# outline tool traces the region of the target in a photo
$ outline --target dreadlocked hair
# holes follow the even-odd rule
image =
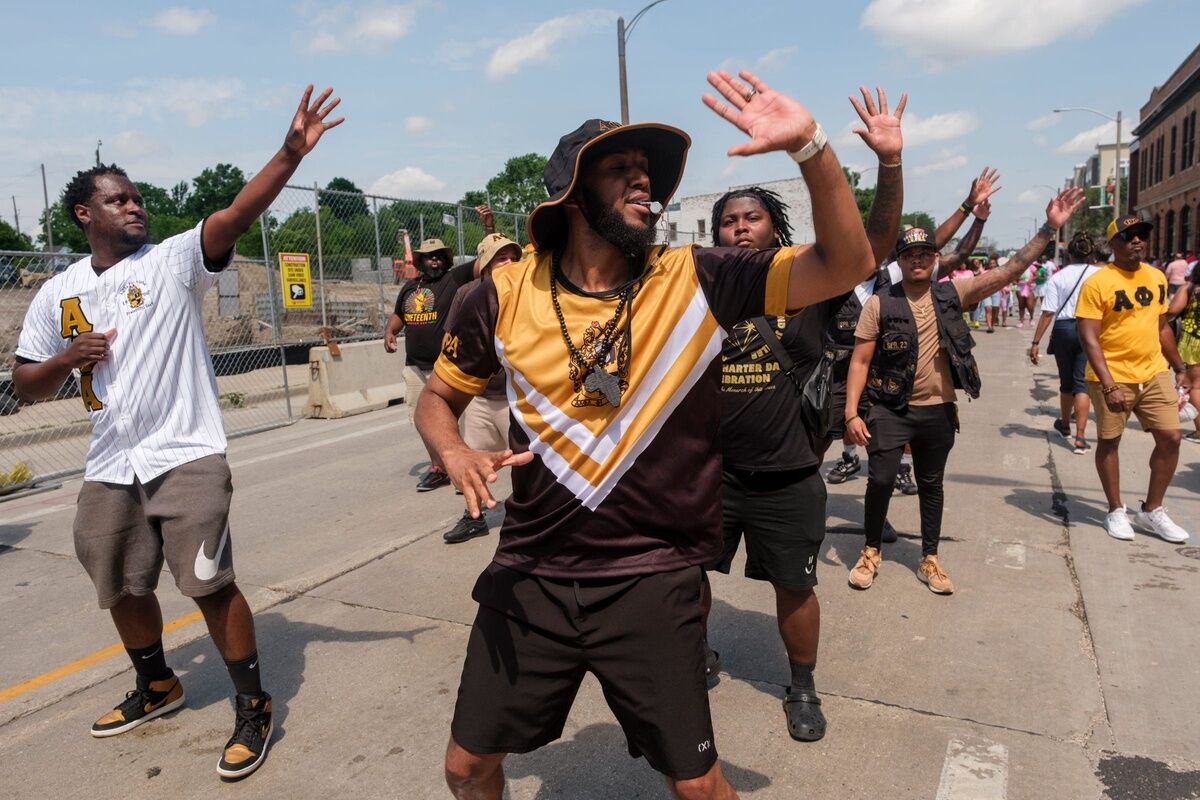
[[[71,220],[82,230],[84,226],[77,217],[74,210],[75,205],[80,204],[86,205],[95,191],[94,178],[104,175],[116,175],[122,177],[128,177],[126,171],[114,164],[99,164],[91,168],[77,172],[64,189],[61,200],[62,204]]]
[[[1078,231],[1069,242],[1067,246],[1068,253],[1072,260],[1078,263],[1088,263],[1090,258],[1096,253],[1096,247],[1089,233],[1085,231]]]
[[[756,186],[732,190],[720,197],[713,206],[711,228],[714,244],[720,244],[720,227],[725,205],[733,199],[749,198],[757,202],[766,210],[776,234],[776,238],[780,246],[789,246],[793,244],[792,229],[787,216],[788,206],[775,191]]]

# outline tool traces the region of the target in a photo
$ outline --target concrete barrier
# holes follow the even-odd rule
[[[310,375],[308,402],[305,407],[305,417],[334,419],[384,408],[391,403],[404,398],[406,389],[403,371],[405,359],[404,341],[401,337],[397,343],[397,353],[386,353],[381,339],[340,344],[340,356],[334,356],[327,346],[311,347],[309,359]]]

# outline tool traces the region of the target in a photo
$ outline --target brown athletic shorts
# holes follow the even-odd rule
[[[1121,436],[1126,426],[1130,413],[1135,414],[1144,429],[1148,431],[1177,429],[1181,426],[1178,410],[1178,396],[1171,372],[1161,372],[1143,384],[1119,383],[1120,389],[1125,398],[1128,412],[1112,412],[1106,404],[1099,382],[1089,381],[1087,385],[1097,423],[1098,439],[1114,439]]]
[[[481,604],[471,632],[451,730],[454,740],[472,754],[527,753],[559,738],[582,679],[590,671],[599,681],[606,701],[624,731],[631,756],[644,756],[652,767],[676,781],[705,775],[717,760],[705,681],[700,601],[702,573],[699,567],[615,580],[574,582],[543,579],[493,564],[479,577],[472,596]]]
[[[136,481],[131,485],[85,481],[78,496],[74,532],[76,555],[95,584],[100,608],[111,608],[127,595],[147,595],[156,589],[164,558],[182,595],[196,598],[214,593],[234,581],[228,518],[232,489],[230,470],[224,455],[212,455],[178,466],[144,485]]]

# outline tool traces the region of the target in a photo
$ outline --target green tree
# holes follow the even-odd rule
[[[183,210],[197,221],[217,211],[228,207],[247,182],[241,169],[229,164],[222,163],[202,171],[192,182],[191,192],[186,198]]]
[[[504,170],[489,180],[486,186],[493,209],[506,211],[527,213],[548,197],[543,181],[547,159],[535,152],[511,158],[506,162]]]
[[[855,196],[856,202],[864,227],[866,227],[875,194],[875,188],[860,188],[861,174],[846,167],[843,167],[844,174]]]
[[[198,221],[180,208],[173,192],[146,182],[134,182],[141,194],[148,217],[148,236],[151,243],[159,243],[168,238],[183,232],[194,226]]]
[[[1070,219],[1068,226],[1073,231],[1086,231],[1091,235],[1094,241],[1105,241],[1107,226],[1114,216],[1112,205],[1101,205],[1101,187],[1091,187],[1086,190],[1087,200],[1075,213]],[[1121,196],[1123,201],[1128,198],[1128,178],[1122,178]]]
[[[0,250],[11,250],[28,251],[33,250],[33,243],[29,236],[23,233],[18,233],[14,227],[3,221],[0,221]]]
[[[365,216],[369,214],[368,206],[365,197],[360,189],[351,180],[341,177],[334,177],[325,188],[328,192],[336,192],[340,194],[320,194],[318,199],[319,205],[323,208],[329,208],[336,219],[343,221],[348,221],[360,216]]]
[[[935,231],[937,227],[937,223],[930,213],[923,211],[916,211],[903,214],[901,218],[901,225],[908,225],[923,228],[931,232]]]
[[[49,210],[53,241],[56,248],[65,247],[69,252],[82,253],[90,253],[90,247],[83,231],[68,216],[60,200],[54,203]],[[45,247],[48,243],[45,236],[47,211],[43,211],[39,218],[39,232],[37,240],[39,246]]]

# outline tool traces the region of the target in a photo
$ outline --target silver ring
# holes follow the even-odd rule
[[[745,100],[750,101],[757,94],[756,90],[752,86],[745,95]]]

